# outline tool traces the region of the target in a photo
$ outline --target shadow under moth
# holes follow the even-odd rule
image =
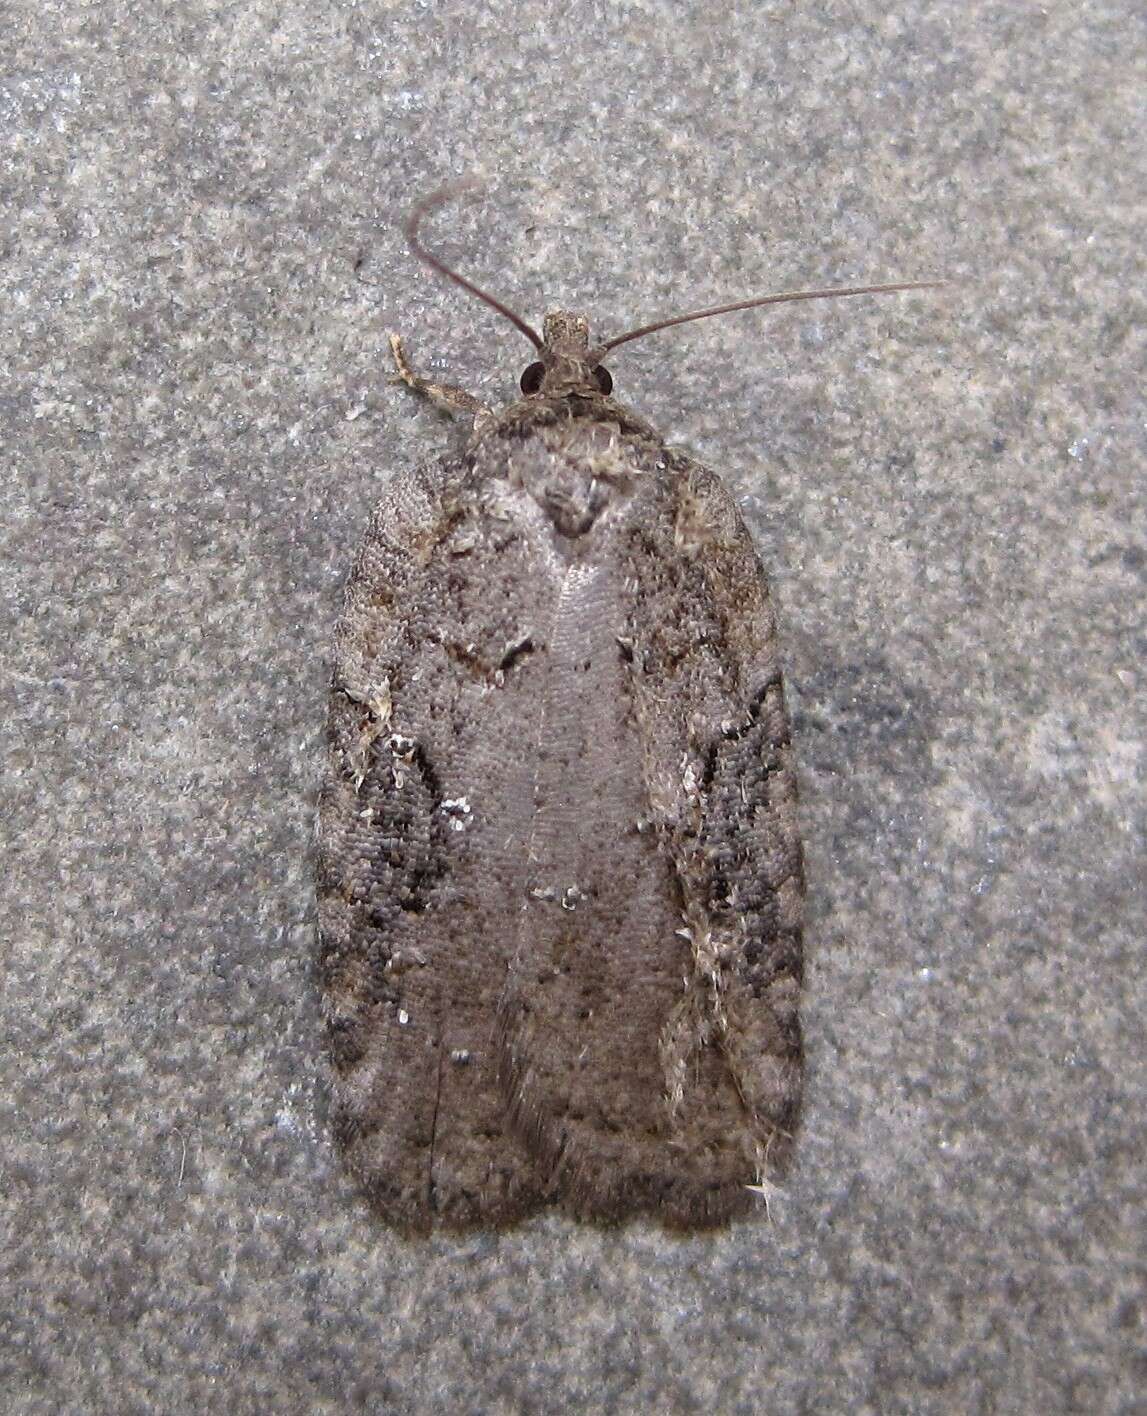
[[[536,347],[517,401],[496,414],[459,389],[421,379],[391,338],[401,378],[439,403],[474,414],[474,433],[464,452],[391,477],[352,568],[336,638],[329,716],[329,774],[322,794],[319,838],[320,975],[334,1076],[334,1132],[348,1164],[381,1216],[404,1231],[504,1226],[549,1203],[595,1221],[649,1214],[678,1229],[720,1225],[759,1206],[790,1152],[801,1092],[802,863],[794,773],[774,619],[762,566],[733,499],[717,475],[663,442],[654,429],[612,397],[605,352],[662,326],[767,303],[920,288],[936,282],[780,294],[657,322],[594,346],[584,317],[562,311],[546,316],[542,335],[430,253],[418,237],[422,218],[450,194],[436,193],[411,213],[406,235],[418,257],[503,313]]]

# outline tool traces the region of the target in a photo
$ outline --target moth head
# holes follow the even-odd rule
[[[555,311],[545,315],[539,358],[527,366],[520,379],[521,391],[527,396],[559,397],[568,394],[591,396],[609,395],[613,385],[611,373],[599,362],[605,351],[600,347],[590,347],[588,322],[585,316],[567,311]]]
[[[586,317],[561,310],[546,315],[541,335],[507,305],[452,268],[425,247],[418,234],[424,217],[471,184],[448,184],[417,203],[407,216],[405,227],[408,243],[419,260],[497,311],[534,344],[538,357],[525,368],[519,384],[526,397],[559,397],[570,394],[594,397],[608,395],[612,388],[612,377],[600,361],[609,350],[666,328],[729,313],[789,302],[922,290],[945,285],[947,281],[908,281],[885,284],[792,291],[750,298],[664,318],[628,330],[595,347],[590,347]]]

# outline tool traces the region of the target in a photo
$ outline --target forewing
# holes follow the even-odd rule
[[[609,1218],[647,1209],[683,1226],[722,1222],[753,1204],[750,1187],[784,1159],[798,1108],[801,1070],[796,1004],[800,978],[801,861],[795,814],[795,789],[772,613],[760,563],[732,499],[717,478],[692,462],[635,443],[621,449],[634,465],[627,491],[618,477],[610,506],[587,531],[557,548],[565,558],[564,588],[548,625],[530,838],[531,888],[520,917],[517,948],[504,1004],[504,1077],[518,1127],[579,1213]]]
[[[509,1128],[493,1065],[496,1006],[504,987],[510,949],[509,902],[521,895],[521,820],[529,820],[530,782],[518,745],[530,732],[537,705],[516,671],[529,656],[528,548],[512,528],[488,517],[468,459],[437,463],[398,478],[376,510],[351,576],[337,638],[330,708],[330,767],[320,809],[320,967],[335,1076],[335,1129],[350,1165],[383,1215],[403,1228],[507,1222],[530,1210],[541,1197],[528,1156]]]

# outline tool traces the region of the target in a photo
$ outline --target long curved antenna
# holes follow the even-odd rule
[[[950,282],[941,280],[911,282],[855,287],[822,289],[781,293],[763,297],[753,298],[657,321],[626,332],[606,342],[601,348],[608,350],[627,342],[675,325],[766,305],[826,298],[888,293],[935,288],[945,285]]]
[[[448,266],[439,258],[426,249],[419,237],[419,229],[425,216],[475,185],[470,182],[459,182],[442,186],[414,205],[406,219],[404,229],[409,246],[417,257],[433,270],[451,280],[501,314],[529,339],[537,350],[543,350],[543,340],[524,320],[500,301]]]

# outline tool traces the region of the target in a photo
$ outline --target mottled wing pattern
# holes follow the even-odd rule
[[[666,449],[618,409],[618,421],[564,416],[523,429],[510,417],[475,442],[467,455],[398,479],[376,512],[349,583],[338,639],[331,707],[331,773],[320,813],[320,915],[324,993],[336,1078],[336,1129],[352,1167],[383,1214],[401,1227],[508,1223],[550,1198],[605,1220],[648,1210],[680,1226],[721,1223],[754,1203],[749,1187],[784,1159],[798,1107],[801,861],[774,625],[760,564],[731,498],[713,474]]]
[[[771,608],[760,564],[733,501],[718,479],[696,464],[635,438],[617,447],[631,474],[615,478],[593,524],[559,542],[565,580],[552,606],[530,854],[533,878],[503,1009],[507,1075],[519,1128],[557,1176],[558,1188],[580,1214],[609,1218],[645,1210],[688,1227],[722,1222],[756,1203],[749,1186],[783,1163],[799,1106],[801,1059],[796,1003],[800,980],[801,855],[796,827],[795,789]],[[594,468],[592,450],[584,445],[570,462]]]
[[[525,1214],[540,1198],[534,1170],[511,1130],[496,1075],[495,1024],[513,937],[505,902],[520,892],[523,820],[528,823],[532,793],[523,743],[535,732],[536,702],[522,689],[515,669],[528,659],[529,576],[513,526],[499,526],[496,546],[476,534],[476,524],[487,520],[466,460],[431,465],[396,481],[376,511],[347,586],[345,611],[338,631],[330,710],[331,768],[320,811],[321,974],[335,1077],[335,1131],[351,1167],[384,1217],[409,1230],[425,1230],[435,1219],[448,1225],[503,1224]],[[483,557],[497,558],[497,573],[488,573]]]

